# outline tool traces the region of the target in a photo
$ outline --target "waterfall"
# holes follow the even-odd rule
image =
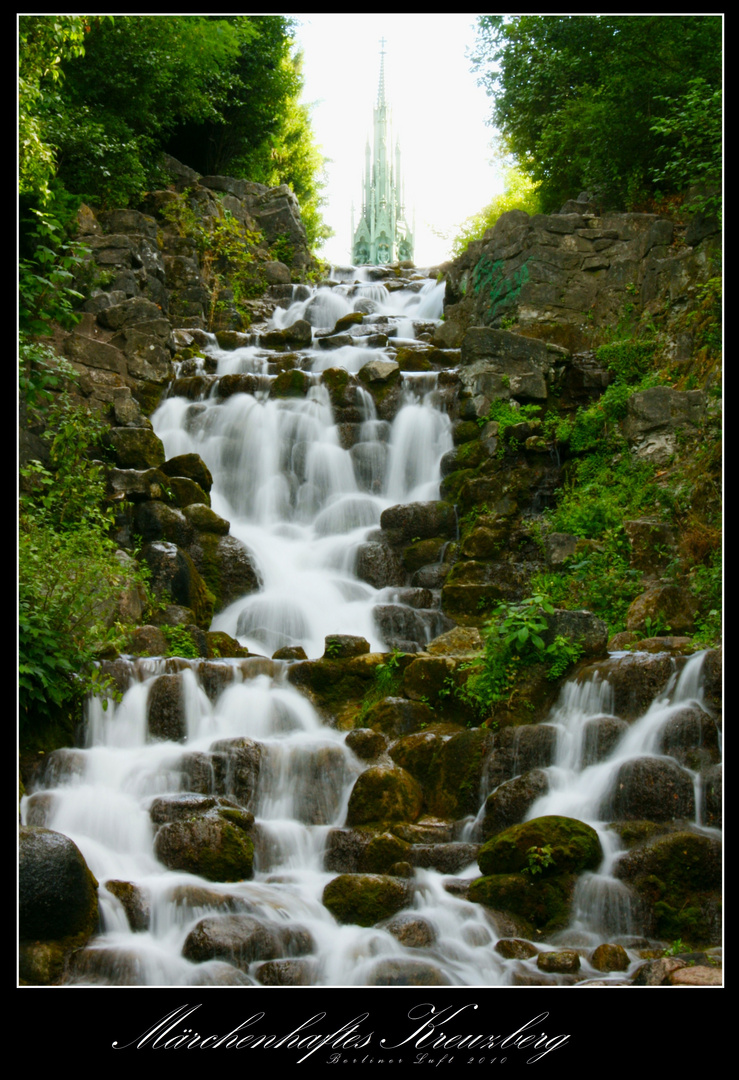
[[[505,986],[512,977],[495,945],[504,932],[485,908],[464,898],[463,884],[479,874],[474,860],[458,872],[456,890],[449,874],[417,866],[400,927],[339,925],[322,902],[324,887],[337,875],[324,868],[328,837],[345,823],[351,788],[367,766],[285,677],[288,662],[270,659],[282,647],[302,647],[309,657],[321,657],[328,634],[360,635],[378,652],[388,649],[373,612],[388,594],[355,576],[357,553],[390,505],[439,499],[440,460],[452,447],[450,418],[443,412],[435,373],[402,372],[399,404],[393,419],[378,418],[373,396],[357,382],[350,441],[337,422],[324,372],[340,367],[354,376],[373,361],[388,361],[386,346],[369,343],[368,328],[413,341],[416,321],[439,319],[444,289],[432,281],[394,291],[342,271],[339,286],[320,288],[275,313],[269,329],[282,330],[304,319],[312,326],[313,342],[300,356],[310,386],[303,397],[272,397],[272,355],[257,342],[226,352],[213,340],[206,351],[218,364],[210,394],[199,401],[169,395],[152,418],[168,456],[199,453],[213,475],[212,506],[252,555],[261,587],[227,606],[212,622],[262,659],[210,662],[220,673],[217,691],[203,685],[199,661],[132,660],[128,662],[129,681],[120,701],[88,701],[85,748],[54,753],[38,787],[23,798],[23,822],[63,832],[76,843],[100,885],[101,931],[77,959],[69,981],[83,985],[255,985],[270,964],[270,976],[316,986],[387,985],[400,969],[421,985]],[[581,819],[597,829],[605,854],[603,866],[579,881],[572,930],[593,941],[639,933],[628,890],[611,875],[620,846],[605,826],[604,801],[622,761],[657,753],[657,734],[673,712],[700,696],[699,664],[691,660],[668,697],[655,702],[602,758],[587,749],[591,720],[611,712],[608,682],[569,683],[548,721],[558,732],[556,761],[548,768],[548,792],[529,809],[528,818],[554,814]],[[167,868],[159,855],[158,824],[186,822],[189,810],[210,800],[235,821],[254,814],[254,875],[249,880],[209,881],[186,868]],[[268,944],[255,960],[233,965],[220,954],[204,959],[197,955],[197,939],[217,916],[221,927],[250,925]],[[178,741],[149,738],[147,716],[162,679],[177,679],[184,736]],[[368,312],[352,343],[322,349],[319,334],[350,311]],[[218,397],[218,378],[246,373],[256,376],[255,390]],[[136,918],[122,886],[134,885]],[[217,789],[232,793],[218,803]]]

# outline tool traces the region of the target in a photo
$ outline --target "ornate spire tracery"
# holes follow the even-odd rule
[[[356,265],[392,262],[396,260],[413,260],[413,234],[405,219],[404,192],[400,172],[400,142],[395,143],[394,153],[390,130],[390,109],[387,102],[385,87],[385,37],[380,40],[380,69],[378,85],[377,103],[374,109],[374,125],[373,156],[371,161],[369,140],[365,152],[365,167],[362,188],[362,214],[356,231],[352,220],[353,245],[351,258]]]

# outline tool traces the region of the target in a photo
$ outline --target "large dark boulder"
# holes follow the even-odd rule
[[[454,506],[447,502],[437,501],[421,503],[402,504],[387,508],[381,514],[381,526],[393,543],[409,542],[415,538],[419,539],[444,536],[453,539],[457,530],[457,520]]]
[[[165,453],[163,444],[153,431],[145,427],[121,427],[109,429],[106,435],[106,444],[113,456],[117,466],[122,469],[133,469],[142,470],[160,467],[165,463]]]
[[[209,629],[214,607],[214,596],[207,586],[190,555],[173,543],[164,541],[155,541],[145,544],[141,552],[141,558],[151,569],[151,586],[154,593],[166,602],[173,603],[192,610],[196,625],[205,630]]]
[[[663,758],[644,757],[631,759],[622,764],[612,782],[609,794],[604,798],[601,811],[606,820],[621,820],[667,822],[677,819],[693,820],[695,816],[695,796],[692,776],[674,761]]]
[[[696,945],[718,945],[721,941],[722,844],[718,838],[685,831],[658,838],[649,844],[632,850],[621,857],[614,868],[614,876],[628,884],[641,899],[651,913],[652,924],[647,930],[666,941],[681,939]]]
[[[486,767],[486,775],[490,788],[495,788],[504,782],[535,768],[546,768],[553,764],[557,743],[557,728],[549,724],[532,725],[506,728],[495,735],[495,742]]]
[[[664,692],[675,669],[674,660],[666,653],[654,654],[637,653],[603,660],[582,669],[578,675],[579,681],[587,681],[596,676],[604,682],[608,682],[612,699],[607,707],[618,717],[631,721],[643,715],[656,697]]]
[[[183,679],[182,673],[159,675],[150,686],[147,702],[147,730],[149,738],[157,740],[183,741],[187,735],[184,695],[182,683]]]
[[[98,917],[97,883],[77,846],[69,837],[49,829],[23,826],[19,832],[19,932],[21,940],[54,941],[76,935],[86,938],[96,929]]]
[[[262,583],[254,556],[237,537],[216,532],[215,522],[204,522],[201,514],[197,515],[197,526],[207,524],[210,528],[202,530],[188,549],[193,562],[214,598],[214,613],[216,614],[241,597],[258,591]],[[194,516],[186,513],[187,520],[192,523]]]
[[[309,934],[302,928],[296,926],[284,927],[245,913],[210,916],[200,920],[187,937],[182,952],[185,958],[195,963],[218,959],[226,961],[245,971],[253,961],[270,960],[289,955],[295,956],[309,952],[312,944]]]
[[[486,799],[482,828],[482,837],[487,839],[523,821],[526,814],[536,800],[547,793],[549,789],[548,775],[543,769],[535,769],[502,784]]]

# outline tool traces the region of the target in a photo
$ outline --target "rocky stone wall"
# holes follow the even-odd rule
[[[489,326],[500,329],[515,324],[519,332],[576,353],[592,347],[603,327],[617,325],[626,315],[645,312],[655,316],[679,309],[689,301],[691,288],[710,277],[720,241],[719,223],[697,220],[687,229],[653,213],[594,213],[589,202],[570,201],[559,214],[531,216],[517,209],[502,215],[482,240],[472,242],[461,256],[443,267],[446,279],[445,320],[434,341],[441,347],[460,347],[467,328]]]

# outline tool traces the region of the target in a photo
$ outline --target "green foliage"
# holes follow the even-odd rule
[[[97,21],[86,36],[84,54],[67,61],[60,107],[49,113],[46,121],[50,136],[58,148],[59,176],[68,188],[84,194],[89,201],[104,205],[123,205],[137,200],[146,182],[156,176],[158,156],[177,127],[185,122],[218,119],[229,94],[229,72],[241,48],[253,35],[247,22],[239,23],[199,16],[129,16]]]
[[[363,702],[355,721],[355,727],[362,727],[372,706],[378,703],[387,697],[397,693],[402,676],[402,669],[400,663],[400,659],[404,654],[394,649],[386,661],[376,666],[374,673],[374,681]]]
[[[505,184],[503,193],[495,197],[490,203],[477,213],[466,219],[462,224],[459,232],[452,242],[452,254],[455,258],[463,253],[470,242],[482,239],[487,230],[493,227],[501,215],[511,210],[522,210],[531,215],[541,212],[541,204],[535,184],[518,168],[512,166],[505,169]]]
[[[271,245],[270,250],[275,260],[282,262],[290,267],[294,254],[294,246],[286,234],[281,234]]]
[[[530,419],[537,417],[541,410],[540,406],[530,403],[522,405],[510,400],[499,399],[492,402],[491,406],[486,416],[478,419],[478,424],[482,427],[491,420],[498,424],[498,443],[497,456],[501,457],[505,454],[507,434],[509,429]]]
[[[76,279],[83,270],[89,251],[84,244],[71,239],[68,234],[68,225],[62,219],[64,207],[50,204],[50,209],[31,209],[29,218],[22,222],[23,234],[23,247],[28,255],[19,261],[19,328],[22,334],[37,335],[49,333],[51,323],[56,322],[68,330],[79,320],[75,310],[83,296],[76,286]]]
[[[164,184],[160,163],[163,151],[172,154],[203,174],[225,173],[270,185],[290,184],[301,205],[310,242],[319,244],[329,233],[320,216],[324,163],[311,131],[309,107],[299,103],[302,86],[301,57],[293,53],[293,21],[282,15],[121,15],[111,16],[22,16],[20,20],[20,136],[21,192],[38,201],[47,199],[53,177],[91,204],[105,207],[137,204],[147,187]]]
[[[38,422],[44,410],[48,408],[54,399],[54,393],[62,389],[68,380],[76,377],[76,371],[66,359],[57,355],[51,347],[30,340],[22,333],[19,342],[19,398],[25,408],[27,419],[33,423]]]
[[[247,28],[251,36],[247,47],[242,47],[229,72],[228,94],[217,116],[181,124],[168,142],[166,149],[204,174],[228,174],[272,186],[289,184],[298,199],[310,246],[318,246],[332,234],[321,218],[322,190],[325,185],[324,160],[316,144],[310,124],[310,106],[300,103],[303,82],[301,54],[292,52],[293,23],[287,16],[226,16],[227,21]]]
[[[586,188],[607,208],[634,207],[651,196],[683,190],[686,174],[690,183],[704,179],[704,163],[713,162],[720,126],[715,95],[721,84],[722,19],[718,16],[673,15],[527,15],[512,16],[480,15],[473,65],[480,83],[494,100],[492,119],[519,168],[538,186],[544,211],[551,212]],[[700,122],[699,94],[704,93],[710,120],[706,149],[701,149],[695,162],[680,138]],[[655,162],[659,162],[659,184],[655,175]]]
[[[690,192],[685,209],[711,214],[721,214],[722,148],[722,91],[720,86],[711,86],[702,76],[689,80],[686,89],[678,97],[661,99],[666,111],[664,115],[656,119],[650,130],[663,141],[658,158],[660,164],[653,174],[654,182],[668,192]]]
[[[104,503],[105,483],[102,464],[91,459],[91,452],[99,442],[103,425],[63,393],[46,412],[46,420],[52,433],[50,470],[35,461],[21,470],[22,490],[19,526],[19,694],[21,726],[35,729],[71,711],[88,692],[109,693],[109,689],[94,666],[94,658],[108,646],[120,647],[126,631],[117,620],[117,607],[121,594],[132,587],[144,587],[144,578],[129,559],[121,557],[109,535],[112,518]],[[43,405],[48,383],[42,385],[43,394],[29,381],[37,409]]]
[[[44,203],[49,198],[51,181],[56,169],[55,151],[48,138],[46,118],[60,102],[59,85],[62,73],[62,62],[69,58],[83,56],[85,33],[90,30],[86,16],[40,16],[20,15],[19,20],[19,126],[18,130],[19,190],[21,196],[30,196]]]
[[[228,211],[221,209],[218,217],[206,223],[197,215],[190,202],[190,195],[187,191],[166,206],[162,212],[164,218],[176,227],[180,235],[194,240],[198,251],[203,281],[211,288],[211,324],[223,289],[227,288],[233,293],[233,303],[247,326],[250,321],[250,313],[243,307],[244,301],[262,294],[266,287],[266,280],[254,250],[265,243],[262,234],[248,230]]]
[[[523,867],[521,872],[530,874],[532,877],[552,865],[556,865],[553,855],[552,844],[547,844],[542,846],[533,846],[527,849],[526,854],[527,866]]]
[[[197,659],[200,654],[197,646],[192,637],[191,633],[181,626],[169,626],[163,625],[161,629],[168,643],[168,656],[174,656],[184,658]]]
[[[600,346],[596,351],[596,359],[605,364],[613,372],[616,384],[631,384],[636,382],[644,376],[651,367],[658,344],[656,339],[640,339],[629,338]]]
[[[470,673],[465,683],[458,692],[461,698],[481,715],[487,716],[494,705],[507,699],[515,688],[516,681],[524,667],[537,663],[546,665],[548,679],[558,679],[582,655],[582,646],[558,634],[548,646],[542,636],[549,626],[546,616],[554,613],[554,606],[540,593],[519,602],[501,603],[495,608],[490,619],[483,629],[484,657],[465,666]]]

